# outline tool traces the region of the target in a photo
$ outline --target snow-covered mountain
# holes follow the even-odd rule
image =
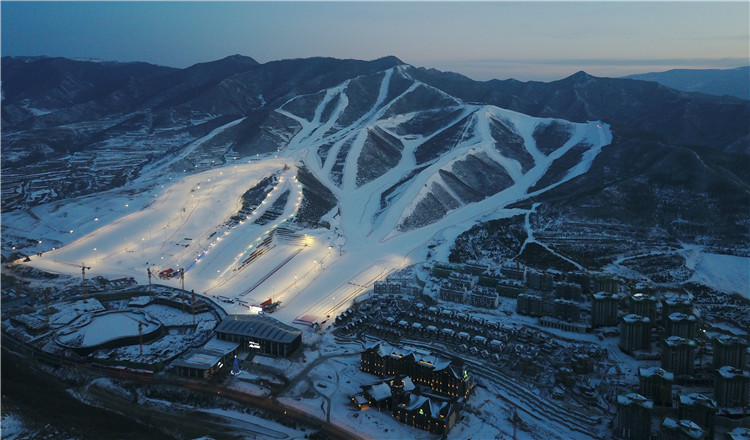
[[[173,264],[186,264],[215,245],[216,234],[248,229],[247,219],[260,228],[292,219],[293,229],[314,235],[322,229],[332,250],[381,249],[371,257],[385,261],[388,255],[425,255],[428,246],[433,257],[482,259],[493,253],[521,257],[522,247],[464,238],[454,247],[454,239],[471,228],[504,218],[531,225],[537,240],[552,244],[544,251],[586,268],[600,268],[633,249],[679,247],[685,242],[714,246],[742,255],[746,250],[750,185],[747,120],[750,102],[681,92],[643,81],[598,78],[582,73],[551,83],[507,81],[474,82],[462,76],[409,66],[394,57],[366,61],[319,58],[259,64],[248,57],[235,56],[183,69],[51,59],[3,58],[2,145],[3,258],[15,257],[67,245],[106,224],[122,222],[133,206],[159,220],[144,225],[152,237],[163,230],[160,246],[183,246]],[[207,200],[187,202],[209,178],[228,184],[199,223],[193,223]],[[226,255],[245,255],[249,245],[262,238],[267,229],[252,231]],[[238,273],[236,257],[216,263],[214,274]],[[159,208],[167,205],[185,214],[178,229]],[[183,200],[160,201],[168,194],[187,190]],[[141,268],[145,261],[124,263],[120,272]],[[611,237],[581,245],[580,235]],[[42,84],[24,80],[32,74],[46,78]],[[74,251],[65,261],[77,261],[85,256]],[[153,251],[147,262],[163,256]]]

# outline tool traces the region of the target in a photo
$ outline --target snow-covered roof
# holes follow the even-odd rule
[[[723,366],[717,370],[719,375],[726,379],[732,379],[736,377],[744,377],[750,379],[750,372],[739,369],[732,366]]]
[[[736,427],[736,428],[728,432],[727,435],[730,440],[750,440],[750,429],[742,427]]]
[[[677,312],[670,314],[668,318],[672,321],[680,321],[685,320],[692,321],[696,321],[696,320],[695,316]]]
[[[655,376],[660,377],[668,381],[674,381],[674,374],[663,369],[659,367],[651,367],[647,368],[639,368],[639,376],[644,377],[653,377]]]
[[[614,299],[618,299],[618,296],[609,292],[603,291],[602,291],[595,293],[592,297],[597,300]]]
[[[664,300],[664,302],[670,305],[675,305],[679,304],[684,305],[691,305],[692,299],[690,295],[686,294],[675,293]]]
[[[722,335],[715,336],[713,340],[717,343],[723,345],[732,345],[737,344],[742,345],[746,345],[748,344],[746,340],[742,338],[735,336],[731,335],[721,334]]]
[[[635,314],[628,314],[623,317],[623,321],[629,323],[641,322],[645,323],[649,323],[650,319],[647,317]]]
[[[182,357],[173,362],[173,365],[177,367],[183,367],[201,370],[209,370],[218,363],[223,355],[220,351],[195,349],[197,350],[191,350]]]
[[[685,345],[692,346],[696,346],[695,341],[678,336],[671,336],[665,339],[666,344],[672,347],[682,346]]]
[[[283,323],[275,319],[264,315],[250,314],[245,315],[228,315],[216,328],[216,333],[224,333],[267,340],[282,343],[290,343],[301,336],[302,331]]]
[[[638,302],[649,301],[656,301],[656,298],[652,295],[648,295],[644,293],[637,293],[630,296],[631,300]]]
[[[618,404],[627,406],[636,405],[649,409],[653,409],[653,402],[647,398],[637,393],[631,393],[624,395],[618,395]]]
[[[668,417],[663,420],[662,426],[670,430],[676,430],[681,432],[689,437],[689,438],[698,439],[702,438],[703,434],[703,429],[692,421],[688,420],[675,420]]]
[[[222,351],[225,353],[229,353],[235,350],[239,347],[239,343],[221,340],[215,337],[213,337],[208,341],[204,344],[202,348],[206,350],[217,350]]]
[[[679,395],[680,405],[695,406],[703,406],[715,410],[717,406],[716,402],[712,399],[702,394],[698,393],[692,393],[685,395]]]
[[[381,382],[371,386],[371,388],[367,391],[373,400],[378,401],[391,397],[391,389],[389,385],[385,382]]]

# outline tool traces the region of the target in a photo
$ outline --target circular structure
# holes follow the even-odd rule
[[[111,348],[148,342],[163,336],[165,330],[161,322],[142,311],[126,310],[128,311],[110,311],[81,316],[55,334],[55,342],[61,346],[68,348],[83,356],[103,348]]]

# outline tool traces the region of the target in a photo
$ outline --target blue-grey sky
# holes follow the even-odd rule
[[[478,80],[515,78],[522,80],[555,80],[583,70],[597,76],[616,76],[677,68],[727,68],[750,64],[750,2],[394,2],[1,2],[1,55],[41,55],[125,61],[142,61],[176,67],[219,59],[232,54],[249,55],[261,63],[281,59],[320,56],[368,60],[392,54],[409,64],[458,72]]]

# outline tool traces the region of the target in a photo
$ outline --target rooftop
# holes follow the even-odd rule
[[[702,438],[704,432],[702,428],[695,423],[689,420],[680,420],[678,421],[668,417],[663,420],[663,426],[672,430],[678,430],[685,434],[690,438],[698,439]]]
[[[244,315],[228,315],[216,328],[216,333],[225,333],[267,340],[282,343],[290,343],[302,334],[301,330],[294,328],[275,319],[264,315],[250,314]]]
[[[696,321],[696,320],[695,316],[677,312],[670,314],[668,318],[672,321],[680,321],[685,320],[692,321]]]
[[[647,317],[639,315],[633,314],[629,314],[625,316],[624,315],[623,320],[624,322],[631,323],[639,322],[650,323],[650,319]]]
[[[686,395],[679,395],[680,405],[686,405],[691,406],[698,405],[707,407],[713,409],[717,408],[716,402],[712,399],[702,394],[698,393],[693,393]]]
[[[723,366],[717,370],[718,374],[727,379],[731,379],[739,376],[744,377],[750,379],[750,372],[746,371],[730,366]]]
[[[674,374],[659,367],[650,367],[648,368],[639,368],[639,377],[652,377],[657,376],[669,381],[674,381]]]
[[[665,339],[666,344],[672,347],[680,346],[684,345],[688,345],[692,347],[696,346],[695,341],[678,336],[671,336]]]
[[[647,398],[639,394],[635,393],[630,393],[626,395],[618,395],[618,404],[630,406],[631,405],[637,405],[649,409],[653,409],[653,402]]]

